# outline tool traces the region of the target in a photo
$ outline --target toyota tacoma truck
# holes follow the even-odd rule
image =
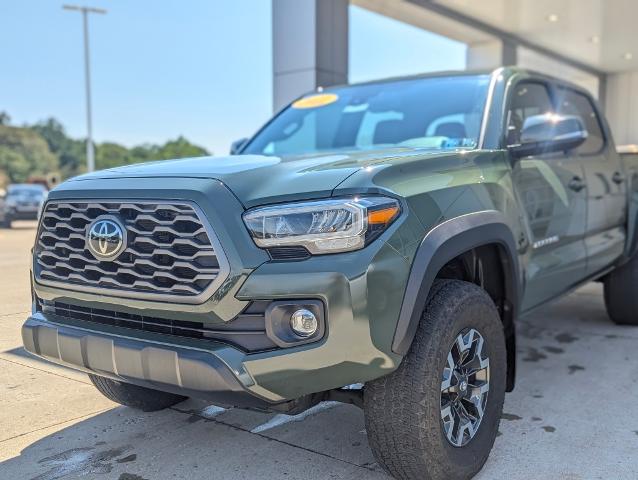
[[[401,479],[468,479],[480,471],[497,436],[505,393],[515,387],[517,318],[589,281],[603,281],[608,316],[618,324],[638,324],[638,268],[636,222],[638,211],[638,162],[617,154],[607,122],[589,92],[549,76],[514,68],[503,68],[491,73],[447,73],[320,89],[290,103],[249,140],[236,142],[229,157],[183,159],[116,168],[71,179],[51,192],[44,207],[33,252],[33,311],[21,330],[26,350],[45,359],[86,372],[99,391],[116,402],[149,411],[168,407],[190,396],[208,399],[211,403],[295,414],[328,399],[362,406],[369,442],[376,459],[387,472]]]

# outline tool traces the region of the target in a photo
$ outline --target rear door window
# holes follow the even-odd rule
[[[589,155],[599,153],[603,148],[605,144],[605,139],[600,120],[589,97],[579,92],[565,88],[559,88],[557,95],[559,113],[566,115],[575,115],[581,117],[588,132],[588,138],[576,151],[582,155]]]

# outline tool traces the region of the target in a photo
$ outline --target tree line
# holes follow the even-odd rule
[[[13,126],[7,112],[0,112],[0,188],[9,183],[23,183],[34,177],[44,177],[53,174],[65,179],[84,173],[86,169],[86,140],[70,138],[61,123],[53,117],[32,125]],[[162,145],[145,144],[129,148],[113,142],[95,143],[95,160],[97,169],[102,169],[142,162],[175,158],[183,158],[210,155],[204,148],[193,144],[180,135],[177,139],[168,141]]]

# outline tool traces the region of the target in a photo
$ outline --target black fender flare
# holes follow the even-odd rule
[[[506,286],[506,296],[515,319],[520,303],[521,279],[517,248],[513,233],[504,215],[497,210],[487,210],[462,215],[440,223],[426,234],[416,252],[410,272],[392,344],[392,351],[400,355],[406,355],[413,341],[431,287],[440,269],[452,259],[474,248],[489,244],[497,244],[502,246],[505,254],[504,267]]]

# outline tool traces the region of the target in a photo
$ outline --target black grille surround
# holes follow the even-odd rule
[[[228,274],[228,264],[217,238],[197,206],[186,201],[124,201],[67,200],[48,202],[42,214],[34,255],[34,275],[38,283],[74,290],[125,297],[184,303],[202,303],[218,288]],[[122,253],[113,261],[101,261],[94,257],[86,247],[87,229],[91,223],[102,216],[116,217],[127,231],[128,243]]]
[[[36,298],[36,309],[45,314],[52,314],[65,319],[77,320],[93,324],[113,326],[138,331],[152,332],[161,334],[189,339],[208,340],[229,344],[249,353],[272,350],[279,348],[267,335],[265,324],[265,310],[270,301],[256,301],[251,303],[236,317],[232,321],[222,324],[207,324],[200,322],[177,320],[127,313],[111,310],[86,307],[62,302],[44,300]]]
[[[310,258],[311,254],[305,247],[301,246],[292,246],[288,247],[272,247],[267,249],[268,252],[272,260],[279,261],[291,261],[302,260]]]

